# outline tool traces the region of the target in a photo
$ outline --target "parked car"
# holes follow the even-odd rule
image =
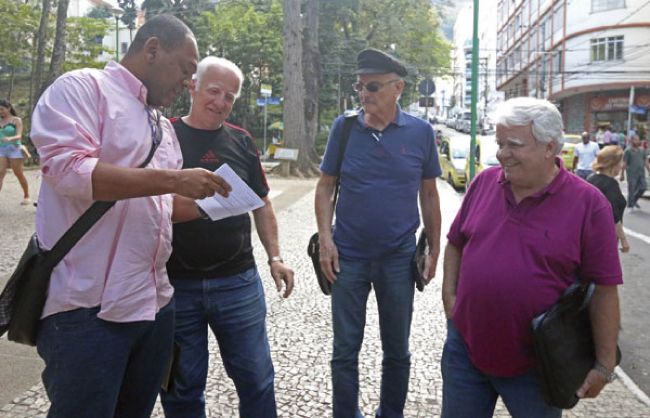
[[[466,179],[464,167],[469,148],[469,137],[465,136],[458,136],[456,137],[444,137],[439,148],[439,159],[442,172],[441,176],[449,182],[454,188],[459,189],[464,188]]]
[[[477,136],[475,148],[475,168],[474,177],[482,171],[487,168],[499,165],[496,155],[498,150],[495,135],[488,135],[484,136]],[[470,169],[470,163],[469,161],[470,157],[468,152],[465,165],[465,173],[466,179],[470,179],[469,167]]]
[[[487,135],[495,132],[496,126],[494,121],[488,116],[484,116],[480,121],[478,128],[478,131],[483,135]]]
[[[581,136],[577,134],[565,134],[563,147],[560,154],[563,159],[565,167],[570,170],[573,168],[574,150],[575,146],[581,142]]]
[[[471,128],[471,112],[467,111],[462,113],[461,113],[459,118],[457,120],[455,129],[461,132],[469,133]]]

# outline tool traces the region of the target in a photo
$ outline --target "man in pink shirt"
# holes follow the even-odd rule
[[[51,405],[48,418],[150,417],[172,347],[174,307],[170,302],[173,292],[164,267],[171,251],[171,220],[186,220],[201,216],[193,200],[219,193],[227,196],[230,187],[223,179],[204,169],[180,170],[182,159],[176,137],[169,121],[159,116],[158,107],[170,105],[186,86],[196,69],[198,54],[194,36],[187,26],[172,16],[161,15],[151,19],[139,30],[127,54],[120,64],[111,62],[102,70],[83,69],[64,74],[43,93],[33,113],[31,137],[39,152],[43,178],[36,215],[36,228],[41,246],[48,250],[94,201],[117,201],[53,270],[37,342],[39,354],[45,362],[43,380]],[[147,168],[136,168],[144,162],[154,143],[159,144]]]
[[[597,361],[576,394],[580,397],[596,397],[612,376],[615,365],[617,335],[620,321],[617,286],[623,282],[610,203],[597,189],[567,171],[557,156],[562,148],[562,119],[558,110],[548,101],[530,98],[515,98],[503,104],[497,121],[496,136],[500,166],[485,170],[472,182],[449,232],[444,258],[443,301],[448,319],[448,333],[442,356],[443,396],[442,417],[491,417],[499,395],[514,418],[559,418],[563,411],[545,404],[536,376],[531,320],[554,304],[568,286],[577,280],[594,281],[596,289],[591,305],[591,316]]]

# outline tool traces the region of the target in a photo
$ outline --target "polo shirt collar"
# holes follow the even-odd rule
[[[406,119],[404,113],[401,109],[400,105],[396,103],[397,109],[395,119],[389,124],[394,124],[399,127],[402,127],[406,125]],[[357,121],[362,125],[360,126],[366,126],[364,118],[364,112],[363,108],[361,108],[357,117]]]
[[[115,61],[111,61],[105,66],[104,70],[124,88],[141,102],[147,106],[147,87],[125,67]]]
[[[555,163],[557,167],[558,165],[559,171],[555,177],[550,184],[540,191],[528,197],[529,198],[538,198],[548,194],[548,195],[552,195],[557,193],[561,188],[566,181],[568,176],[571,174],[565,169],[564,164],[562,158],[555,156]],[[510,184],[510,181],[506,179],[502,168],[499,175],[498,182],[504,188]]]

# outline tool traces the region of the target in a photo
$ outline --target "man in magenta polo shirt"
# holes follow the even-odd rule
[[[486,170],[473,181],[450,229],[444,259],[443,300],[448,321],[448,334],[442,357],[443,391],[442,417],[491,417],[499,395],[514,418],[561,417],[562,410],[546,405],[536,379],[531,327],[531,318],[551,307],[570,284],[579,279],[593,281],[597,285],[591,308],[597,362],[577,393],[579,397],[596,397],[611,377],[614,368],[619,319],[617,286],[623,282],[610,204],[599,191],[566,170],[557,155],[562,148],[562,118],[557,109],[548,101],[530,98],[516,98],[503,103],[497,122],[496,138],[499,149],[497,156],[501,166]]]

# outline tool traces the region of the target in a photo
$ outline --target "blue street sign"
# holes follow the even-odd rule
[[[258,106],[265,106],[266,104],[271,105],[280,105],[281,101],[282,100],[278,97],[270,97],[266,98],[257,98],[256,102]]]

